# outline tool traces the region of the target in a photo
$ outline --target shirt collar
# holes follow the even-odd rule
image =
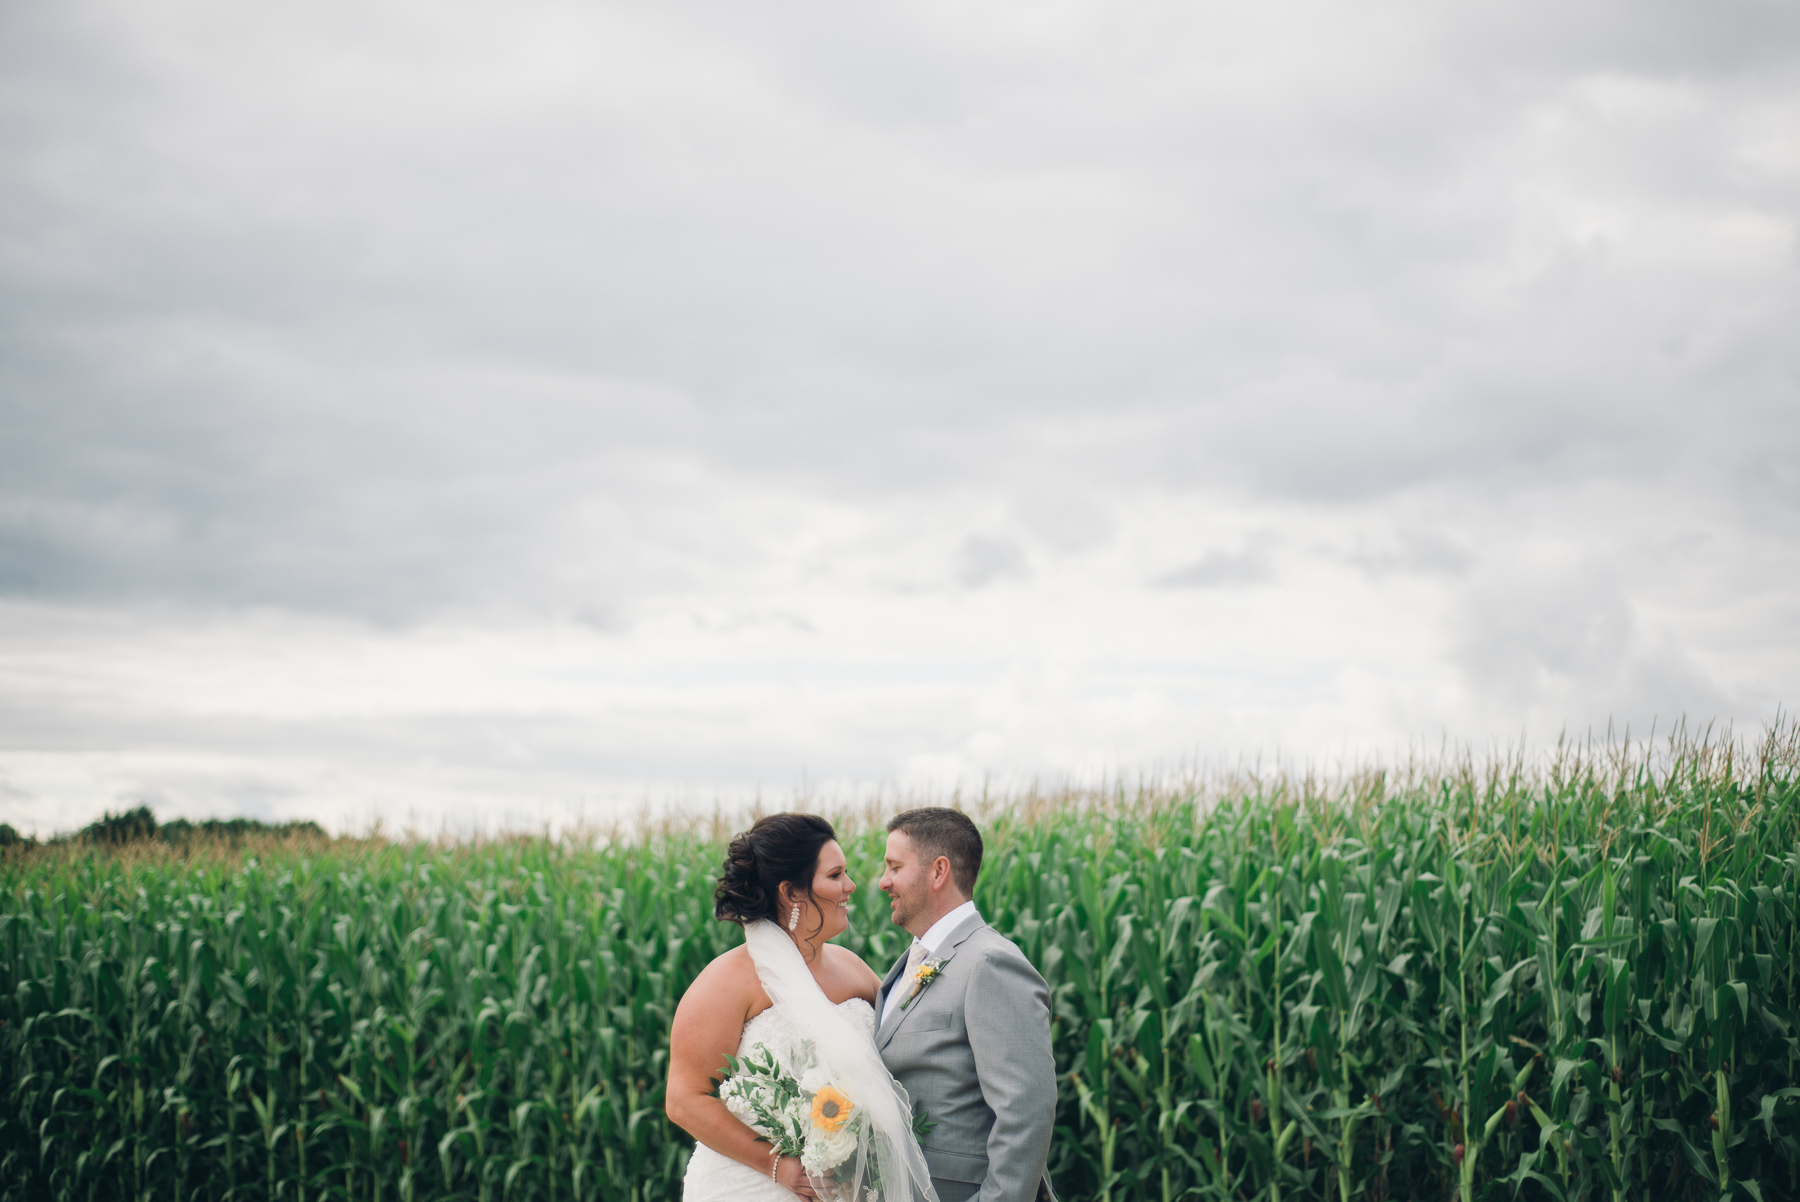
[[[936,921],[918,941],[925,946],[928,954],[935,954],[953,931],[971,916],[979,916],[974,901],[970,900],[963,903]]]

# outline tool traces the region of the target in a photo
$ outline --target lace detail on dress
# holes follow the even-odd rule
[[[752,1017],[744,1026],[737,1055],[743,1058],[758,1042],[778,1052],[809,1036],[802,1030],[776,1007],[772,1006]],[[838,1004],[838,1009],[851,1016],[860,1028],[873,1040],[876,1028],[873,1006],[859,996]]]
[[[683,1202],[790,1202],[796,1195],[770,1178],[766,1170],[760,1173],[697,1142],[684,1179]],[[807,1035],[775,1006],[755,1014],[744,1026],[736,1056],[743,1058],[760,1042],[775,1052],[782,1066],[789,1067],[784,1050]],[[874,1008],[863,998],[851,998],[837,1005],[873,1040],[876,1029]]]

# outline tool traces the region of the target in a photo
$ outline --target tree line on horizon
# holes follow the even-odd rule
[[[180,846],[199,840],[232,844],[263,837],[278,838],[298,836],[323,840],[329,836],[317,822],[306,820],[271,823],[249,818],[188,820],[184,817],[160,823],[149,806],[142,805],[117,813],[105,812],[101,818],[73,832],[56,834],[42,841],[21,833],[10,824],[0,823],[0,849],[81,846],[101,848],[120,848],[135,844],[158,843]]]

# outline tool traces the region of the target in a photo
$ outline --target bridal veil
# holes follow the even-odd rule
[[[886,1069],[871,1039],[825,996],[792,939],[772,922],[761,919],[745,924],[746,941],[759,978],[774,1004],[786,1012],[796,1029],[809,1033],[815,1066],[866,1115],[859,1134],[859,1149],[850,1162],[855,1168],[853,1187],[845,1202],[937,1202],[924,1157],[913,1134],[911,1104],[905,1091]],[[798,1064],[803,1049],[774,1049]]]

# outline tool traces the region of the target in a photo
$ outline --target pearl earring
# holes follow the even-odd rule
[[[796,902],[791,909],[790,919],[787,928],[790,932],[794,931],[797,927],[800,914],[800,908]]]

